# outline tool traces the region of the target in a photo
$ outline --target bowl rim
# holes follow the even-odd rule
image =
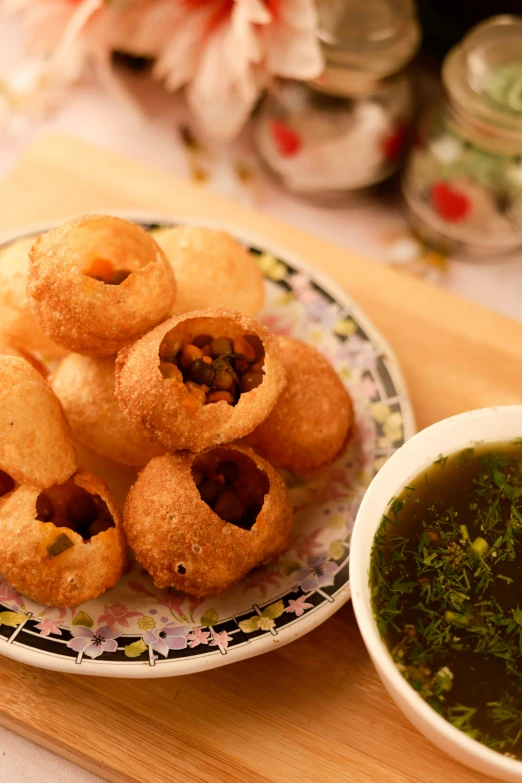
[[[457,746],[469,756],[481,761],[490,770],[511,775],[510,780],[522,779],[522,761],[508,757],[471,738],[440,715],[418,694],[401,674],[380,634],[374,618],[369,595],[369,581],[368,577],[370,556],[375,534],[382,517],[392,498],[416,475],[425,467],[432,463],[433,457],[430,447],[436,437],[450,429],[457,423],[469,422],[470,437],[463,439],[462,445],[451,449],[450,454],[469,444],[482,442],[493,443],[506,439],[473,437],[473,430],[476,423],[487,422],[499,417],[519,419],[522,433],[522,404],[512,404],[471,410],[442,420],[417,433],[392,455],[374,478],[363,499],[357,515],[351,539],[350,580],[353,606],[358,626],[370,656],[385,685],[387,680],[414,712],[430,726],[435,734],[445,739],[449,745]],[[406,473],[402,472],[405,459],[413,452],[419,452],[417,470]],[[396,492],[383,494],[383,488],[390,482],[394,484]],[[373,524],[372,533],[367,542],[364,535]],[[382,510],[375,515],[374,505]]]

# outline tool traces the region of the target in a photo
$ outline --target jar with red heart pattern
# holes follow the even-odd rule
[[[403,68],[413,56],[419,43],[419,29],[411,0],[325,0],[318,5],[319,21],[319,37],[325,60],[325,69],[319,77],[306,83],[288,79],[280,79],[272,84],[256,115],[254,137],[258,152],[268,172],[289,191],[309,201],[322,204],[341,203],[351,192],[377,183],[394,173],[401,164],[412,121],[414,101],[410,77]]]
[[[415,145],[410,154],[403,178],[403,189],[413,227],[424,240],[444,252],[477,260],[490,260],[522,248],[522,19],[502,15],[479,24],[449,54],[443,64],[442,77],[445,90],[445,97],[426,111],[419,124]]]

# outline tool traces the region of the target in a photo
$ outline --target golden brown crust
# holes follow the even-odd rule
[[[27,283],[29,264],[29,251],[38,237],[33,236],[19,239],[0,251],[0,335],[7,341],[17,347],[21,347],[50,357],[63,355],[66,351],[43,333],[36,321],[29,307],[27,293]]]
[[[287,384],[270,415],[247,437],[248,443],[275,466],[299,473],[311,471],[326,467],[341,453],[345,446],[353,425],[353,408],[351,399],[339,377],[327,360],[314,348],[294,338],[278,337],[287,379]]]
[[[72,606],[94,598],[115,585],[122,573],[126,562],[126,545],[120,512],[106,484],[99,478],[80,469],[74,477],[74,483],[91,493],[99,495],[106,503],[116,525],[85,542],[78,533],[65,528],[58,528],[51,522],[41,522],[36,519],[36,500],[41,490],[30,486],[22,486],[12,493],[0,509],[0,570],[9,584],[21,593],[42,604],[52,606]],[[67,535],[74,545],[55,557],[49,557],[47,547],[62,533]]]
[[[174,274],[163,252],[148,233],[137,225],[119,218],[100,215],[91,215],[71,220],[41,236],[31,250],[28,292],[31,309],[42,330],[55,341],[69,350],[88,355],[106,356],[114,355],[126,344],[136,339],[170,315],[175,300],[176,288]],[[119,285],[108,285],[87,275],[91,265],[99,258],[108,259],[116,270],[131,271],[131,275]]]
[[[265,328],[252,319],[236,311],[215,308],[201,311],[195,311],[171,318],[119,353],[116,363],[116,396],[128,421],[145,436],[173,451],[187,448],[193,451],[200,451],[213,445],[230,442],[245,435],[267,417],[286,383],[277,341]],[[159,348],[164,336],[175,326],[187,341],[199,334],[207,333],[215,337],[225,335],[233,338],[246,332],[260,336],[265,351],[264,378],[260,386],[242,395],[234,407],[223,401],[208,405],[201,405],[187,390],[181,382],[173,379],[164,379],[159,369]]]
[[[141,472],[127,498],[124,513],[124,524],[129,543],[141,565],[150,573],[157,587],[173,586],[190,594],[201,596],[221,593],[229,589],[255,566],[275,561],[289,547],[292,525],[292,508],[284,482],[275,470],[249,448],[235,445],[220,447],[220,451],[238,452],[251,458],[257,467],[265,473],[269,482],[269,491],[265,496],[264,504],[251,530],[245,530],[224,521],[202,500],[192,477],[191,467],[196,455],[186,451],[154,459]],[[177,571],[181,563],[185,571],[183,575]]]
[[[34,356],[22,349],[17,348],[9,342],[2,339],[0,339],[0,355],[13,356],[24,359],[30,363],[39,373],[43,378],[47,378],[48,374],[47,368]]]
[[[115,359],[88,357],[77,354],[69,354],[61,363],[51,378],[51,386],[62,404],[74,436],[77,441],[97,454],[117,463],[133,467],[143,467],[151,459],[166,453],[163,448],[146,439],[129,424],[121,411],[114,394],[115,376]]]
[[[38,487],[44,487],[65,482],[76,470],[76,454],[72,443],[70,429],[58,400],[47,383],[26,360],[10,356],[0,356],[0,467],[18,482],[31,484]]]
[[[262,308],[264,301],[264,285],[262,276],[254,257],[236,240],[227,232],[196,226],[183,226],[181,227],[160,229],[153,232],[153,236],[165,253],[173,268],[178,285],[178,294],[173,310],[174,314],[214,307],[223,307],[237,310],[253,317]]]

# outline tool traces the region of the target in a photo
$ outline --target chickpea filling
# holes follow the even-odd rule
[[[109,285],[118,285],[125,281],[130,276],[131,271],[123,269],[116,269],[111,261],[107,259],[99,258],[93,261],[89,269],[85,274],[89,277]]]
[[[233,338],[222,336],[215,338],[209,334],[200,334],[192,338],[190,342],[183,340],[175,328],[165,335],[159,349],[160,371],[165,379],[174,379],[185,384],[187,391],[203,404],[208,404],[223,401],[235,406],[242,394],[257,388],[263,381],[264,350],[261,339],[256,334],[244,334]]]
[[[195,458],[192,467],[192,476],[202,500],[224,521],[235,525],[245,530],[251,530],[263,506],[265,496],[269,490],[269,479],[246,454],[228,449],[214,449]]]
[[[113,518],[104,500],[98,495],[92,495],[84,489],[75,485],[71,479],[64,484],[49,488],[41,492],[36,501],[36,519],[42,522],[51,522],[57,527],[71,530],[81,535],[83,539],[87,541],[98,534],[115,526]],[[48,554],[53,557],[74,544],[64,531],[48,546]]]
[[[15,480],[7,473],[0,469],[0,497],[4,496],[11,492],[15,487]]]

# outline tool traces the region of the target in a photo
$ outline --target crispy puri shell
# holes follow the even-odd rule
[[[294,338],[278,337],[287,380],[287,384],[270,415],[247,437],[248,443],[274,466],[297,472],[313,471],[327,466],[342,452],[353,426],[353,408],[351,399],[339,377],[328,361],[314,348]]]
[[[142,467],[151,459],[164,453],[164,449],[146,439],[127,422],[118,404],[114,394],[115,376],[115,359],[89,357],[70,353],[61,363],[51,378],[52,388],[62,404],[74,436],[77,441],[97,454],[120,464],[135,467]]]
[[[250,457],[258,468],[266,474],[270,485],[262,508],[251,530],[245,530],[224,521],[202,500],[192,477],[191,467],[196,455],[186,451],[154,459],[141,472],[127,498],[124,513],[124,525],[129,543],[141,565],[150,573],[157,588],[171,586],[193,595],[202,596],[221,593],[229,589],[255,566],[275,561],[289,547],[292,524],[292,510],[287,490],[281,477],[270,465],[248,448],[235,445],[220,447],[220,451],[235,451]],[[181,563],[185,571],[183,575],[177,571]]]
[[[115,217],[91,215],[71,220],[41,236],[31,250],[28,292],[31,309],[42,330],[55,341],[69,350],[88,355],[106,356],[114,355],[126,344],[136,339],[170,315],[175,300],[176,288],[174,274],[163,252],[148,233],[137,225]],[[108,259],[116,270],[127,270],[133,273],[119,285],[109,285],[86,274],[96,259]]]
[[[0,251],[0,336],[10,343],[17,347],[21,347],[44,355],[57,356],[63,355],[65,351],[44,334],[37,323],[29,307],[27,295],[27,281],[29,265],[29,251],[37,238],[33,236],[17,240]]]
[[[171,318],[119,353],[116,363],[116,396],[125,415],[132,425],[150,439],[173,451],[187,448],[193,451],[200,451],[210,446],[230,442],[245,435],[267,417],[285,384],[285,376],[280,357],[280,350],[276,339],[262,326],[252,319],[236,311],[215,308],[192,312]],[[164,379],[159,368],[159,347],[165,335],[175,327],[187,341],[200,334],[207,333],[215,337],[223,335],[233,338],[246,332],[258,335],[263,343],[265,354],[263,382],[256,389],[241,395],[237,404],[232,406],[223,401],[203,406],[190,394],[182,383],[173,379]]]
[[[34,356],[22,349],[17,348],[9,342],[0,339],[0,355],[13,356],[24,359],[30,363],[45,379],[48,374],[47,368]]]
[[[253,317],[262,307],[264,302],[264,285],[262,276],[254,257],[236,240],[226,232],[203,227],[191,226],[175,227],[153,231],[153,236],[165,253],[173,268],[178,285],[178,294],[173,310],[173,314],[180,314],[188,311],[216,307],[235,309]]]
[[[41,375],[24,359],[8,356],[0,356],[0,467],[18,482],[44,487],[65,482],[76,470],[76,457],[70,430],[59,401]]]
[[[94,598],[115,585],[122,573],[126,562],[126,545],[120,512],[105,483],[99,478],[80,469],[73,479],[75,484],[93,494],[99,495],[105,502],[115,522],[115,527],[100,533],[88,541],[84,541],[78,533],[65,528],[58,528],[51,522],[41,522],[36,519],[36,500],[41,490],[30,486],[22,486],[12,493],[0,509],[0,534],[2,542],[0,549],[0,571],[11,586],[23,594],[40,603],[51,606],[72,606]],[[65,533],[74,545],[55,557],[48,557],[47,548],[61,533]]]

